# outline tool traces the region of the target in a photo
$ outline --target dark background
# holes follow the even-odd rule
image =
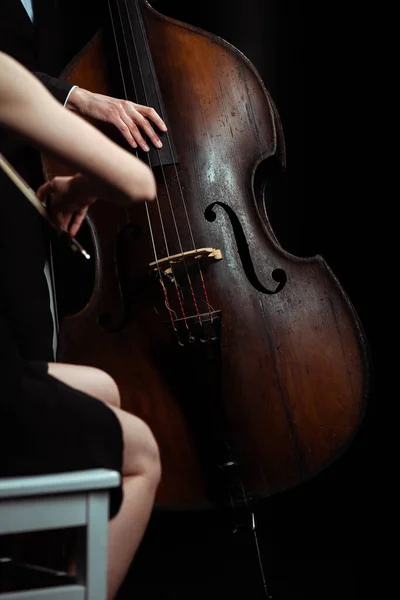
[[[276,104],[283,124],[287,150],[287,169],[275,189],[268,214],[282,247],[299,256],[322,255],[334,272],[353,303],[364,327],[371,351],[372,381],[363,424],[347,452],[328,469],[308,483],[266,500],[257,508],[258,536],[269,592],[275,600],[331,599],[355,600],[373,592],[378,583],[378,554],[374,543],[378,513],[376,471],[372,457],[377,447],[376,409],[382,392],[378,383],[382,358],[377,351],[378,316],[374,313],[377,283],[371,273],[378,275],[374,218],[368,200],[368,169],[373,169],[363,137],[358,134],[364,126],[358,88],[362,72],[362,50],[354,41],[354,21],[341,5],[318,7],[286,0],[206,0],[184,3],[180,0],[155,0],[151,4],[162,13],[219,35],[242,51],[254,64]],[[266,597],[263,591],[254,543],[250,532],[234,538],[221,514],[164,514],[156,512],[121,593],[120,598],[177,600],[210,597],[258,600]]]
[[[322,255],[338,278],[354,305],[362,323],[371,349],[372,379],[364,420],[356,437],[344,455],[317,477],[303,485],[264,501],[256,510],[258,540],[269,592],[274,600],[356,600],[369,596],[385,598],[379,590],[383,578],[380,563],[388,547],[377,543],[377,534],[382,514],[381,464],[378,459],[378,422],[383,393],[381,375],[384,351],[378,341],[379,328],[391,328],[390,313],[378,319],[376,299],[389,288],[380,270],[384,254],[375,220],[380,208],[379,197],[371,197],[369,182],[375,169],[374,156],[376,152],[368,137],[368,129],[374,127],[374,72],[367,63],[366,43],[360,33],[364,25],[362,12],[353,17],[349,12],[349,3],[301,3],[290,0],[152,0],[151,4],[162,13],[219,35],[239,49],[254,64],[277,106],[284,129],[287,154],[287,169],[275,186],[269,205],[269,217],[275,233],[284,249],[298,256]],[[205,598],[265,600],[254,540],[249,530],[233,535],[225,516],[217,513],[167,513],[155,511],[141,546],[117,600],[199,600]],[[81,17],[92,23],[88,9]]]

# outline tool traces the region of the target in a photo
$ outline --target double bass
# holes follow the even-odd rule
[[[280,493],[312,478],[339,457],[350,444],[362,420],[369,379],[367,343],[355,309],[334,273],[320,255],[300,259],[281,247],[269,221],[266,203],[269,182],[285,169],[285,140],[277,107],[253,65],[241,52],[218,36],[161,14],[145,0],[108,0],[108,23],[67,67],[60,77],[89,90],[155,107],[169,128],[161,136],[164,148],[136,154],[152,167],[157,183],[157,201],[120,209],[100,200],[89,209],[86,230],[94,256],[91,288],[81,308],[62,319],[59,335],[59,360],[99,367],[110,373],[120,387],[122,408],[141,417],[151,427],[160,447],[163,475],[155,504],[170,509],[198,509],[245,504]],[[46,176],[68,173],[68,168],[45,156]]]

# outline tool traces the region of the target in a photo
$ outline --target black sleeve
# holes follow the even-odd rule
[[[32,73],[40,80],[58,101],[62,104],[64,104],[69,92],[74,85],[64,81],[50,76],[44,73],[38,72]]]

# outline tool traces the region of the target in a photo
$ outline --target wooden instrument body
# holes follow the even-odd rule
[[[160,15],[145,3],[144,16],[148,40],[178,161],[174,164],[155,166],[159,201],[148,206],[158,257],[170,255],[197,248],[217,248],[223,259],[203,266],[202,270],[210,304],[221,316],[218,368],[209,373],[207,359],[198,354],[189,359],[167,327],[170,319],[161,287],[148,268],[154,256],[145,207],[142,203],[123,210],[101,200],[91,207],[88,220],[95,254],[95,284],[89,302],[77,313],[62,320],[58,360],[98,366],[112,375],[120,387],[123,408],[143,418],[149,424],[160,446],[163,475],[156,502],[167,508],[202,508],[214,505],[204,458],[212,453],[213,417],[217,402],[224,421],[225,433],[243,470],[243,487],[252,497],[266,497],[304,482],[335,460],[349,445],[361,422],[368,384],[368,363],[365,339],[356,314],[340,284],[322,257],[299,258],[284,251],[274,236],[265,210],[264,197],[276,166],[284,167],[285,153],[279,114],[253,66],[238,50],[217,37]],[[102,35],[98,35],[70,65],[62,77],[91,91],[114,96]],[[202,315],[208,312],[198,271],[192,270],[191,277]],[[48,176],[67,171],[65,167],[49,160],[46,164]],[[172,309],[180,316],[173,285],[168,290]],[[191,292],[183,278],[178,282],[189,305]],[[161,207],[168,246],[160,227],[158,207]]]

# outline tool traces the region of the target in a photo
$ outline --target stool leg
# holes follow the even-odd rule
[[[87,524],[86,531],[82,530],[79,537],[77,552],[77,582],[86,585],[86,590],[85,600],[106,600],[107,596],[107,556],[108,534],[109,502],[108,492],[99,492],[95,491],[87,495]]]

